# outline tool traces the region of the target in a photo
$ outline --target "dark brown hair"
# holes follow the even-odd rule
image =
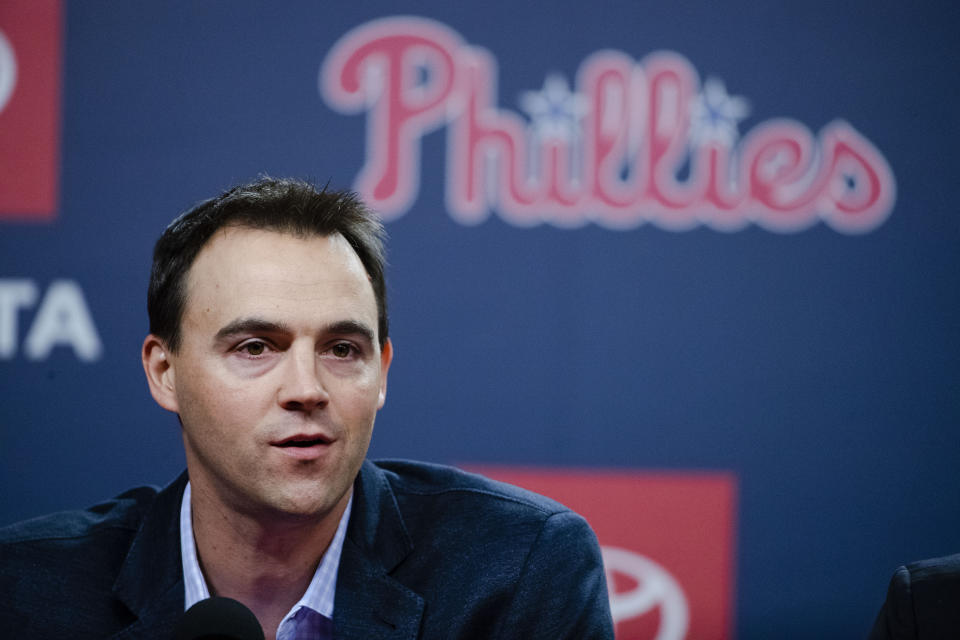
[[[340,235],[346,239],[360,259],[370,279],[378,308],[378,339],[382,348],[388,336],[388,325],[386,304],[384,227],[353,192],[318,189],[303,180],[264,177],[252,183],[235,186],[217,197],[204,201],[175,219],[166,229],[155,245],[148,297],[150,332],[160,338],[173,353],[180,347],[180,326],[186,302],[186,276],[198,254],[217,230],[230,225],[288,233],[299,237]]]

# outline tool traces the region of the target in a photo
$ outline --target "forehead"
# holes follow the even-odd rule
[[[280,232],[235,226],[219,229],[201,250],[188,272],[185,319],[201,310],[206,315],[227,316],[240,314],[300,311],[319,312],[349,309],[352,314],[372,315],[376,319],[376,302],[368,276],[358,255],[341,234],[300,236]]]

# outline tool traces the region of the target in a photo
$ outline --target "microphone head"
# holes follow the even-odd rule
[[[176,640],[264,640],[265,636],[257,618],[246,606],[234,599],[223,597],[212,597],[196,603],[187,610],[176,627],[175,636]]]

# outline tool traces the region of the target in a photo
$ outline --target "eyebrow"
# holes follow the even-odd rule
[[[343,320],[332,324],[325,328],[326,332],[338,335],[357,335],[362,337],[372,344],[375,340],[374,331],[365,324],[354,320]]]
[[[242,334],[255,333],[279,333],[290,332],[290,327],[283,323],[271,321],[255,317],[247,317],[234,320],[219,330],[215,336],[215,340],[221,340]]]
[[[215,336],[215,340],[219,341],[244,334],[259,333],[276,334],[293,332],[292,328],[285,323],[266,320],[258,317],[248,317],[234,320],[219,330]],[[338,335],[358,335],[373,343],[375,339],[373,330],[365,324],[354,320],[342,320],[329,325],[323,328],[323,332]]]

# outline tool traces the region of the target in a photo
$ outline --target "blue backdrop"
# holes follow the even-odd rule
[[[463,225],[451,197],[454,102],[421,126],[420,155],[397,160],[416,171],[414,193],[390,215],[390,304],[395,357],[386,407],[378,419],[371,455],[461,463],[577,468],[733,471],[739,479],[735,629],[739,638],[852,638],[866,635],[894,567],[908,560],[960,551],[960,393],[960,219],[950,198],[960,166],[956,106],[960,12],[953,3],[813,2],[796,3],[688,2],[413,3],[402,12],[427,18],[496,62],[493,106],[533,131],[535,98],[560,100],[575,125],[590,117],[590,106],[548,86],[576,91],[581,64],[598,51],[615,51],[652,77],[650,53],[669,50],[688,63],[701,87],[711,78],[728,128],[709,129],[719,142],[743,151],[749,133],[786,118],[811,134],[821,164],[828,155],[821,131],[838,120],[848,124],[878,166],[890,202],[867,228],[851,234],[825,216],[785,232],[756,215],[736,230],[718,230],[706,204],[696,224],[676,230],[645,208],[626,228],[583,219],[573,224],[516,224],[505,211],[503,181],[487,177],[485,218]],[[350,187],[383,139],[367,115],[375,91],[349,112],[322,88],[321,68],[337,41],[352,29],[398,12],[393,3],[119,2],[68,2],[63,10],[57,201],[51,220],[0,216],[0,333],[9,339],[0,359],[0,523],[94,502],[134,484],[165,484],[184,466],[176,418],[153,405],[143,379],[138,350],[146,330],[145,295],[152,244],[171,218],[195,202],[257,174],[294,175]],[[412,85],[427,92],[443,78],[427,57]],[[577,131],[534,132],[576,151]],[[703,167],[679,160],[674,174],[681,183]],[[863,167],[852,166],[849,186],[864,179]],[[0,23],[12,43],[18,26]],[[387,82],[371,71],[370,88]],[[653,143],[639,134],[633,146]]]

